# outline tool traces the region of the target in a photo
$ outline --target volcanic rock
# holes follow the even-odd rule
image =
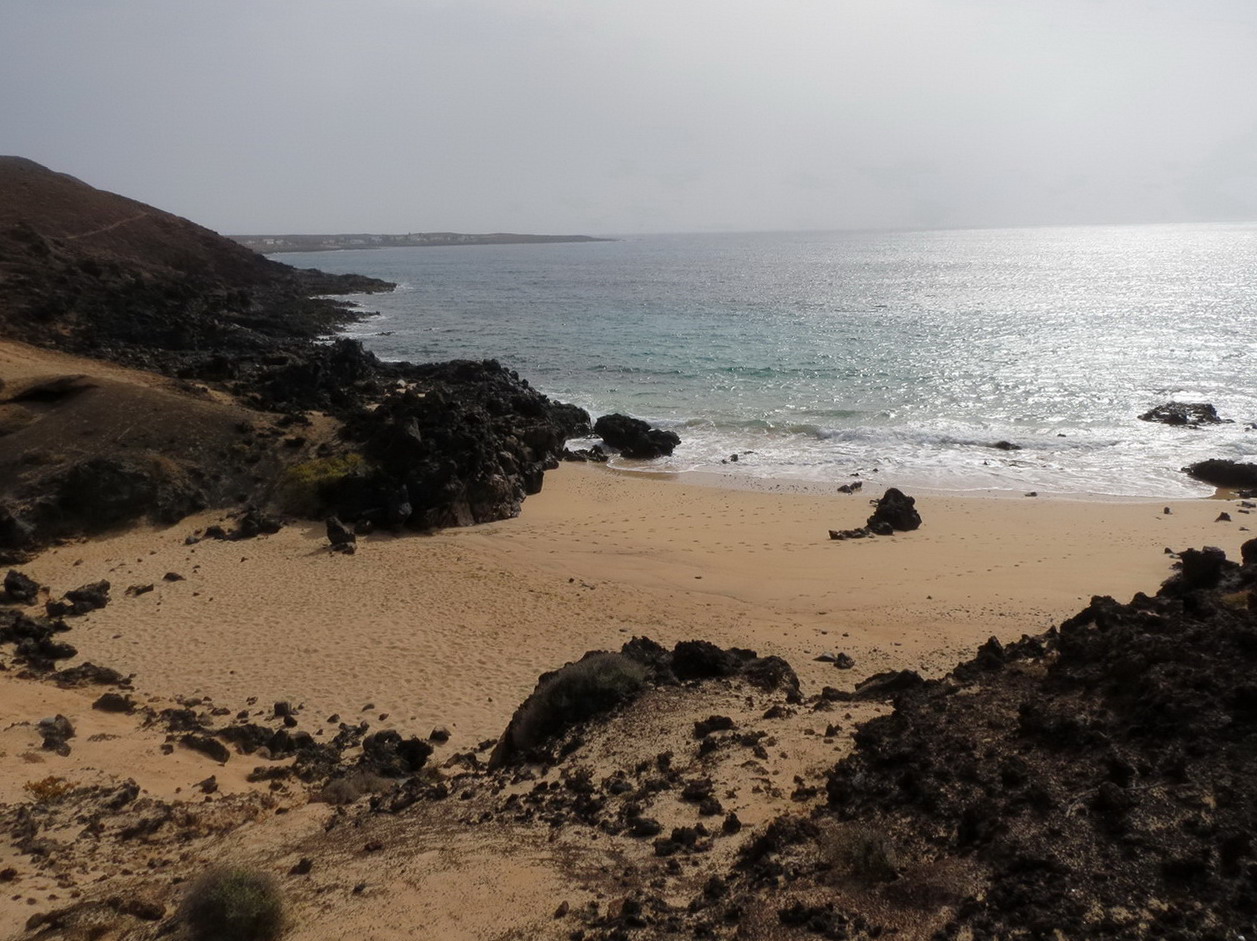
[[[1217,487],[1233,489],[1257,487],[1257,464],[1236,462],[1228,459],[1211,459],[1192,464],[1182,469],[1190,476]]]
[[[1181,594],[1215,588],[1220,584],[1225,576],[1238,568],[1237,564],[1228,560],[1223,550],[1216,547],[1205,547],[1200,550],[1190,548],[1180,552],[1180,573],[1170,578],[1163,586],[1162,591],[1169,594]]]
[[[1138,416],[1140,420],[1181,426],[1198,427],[1203,424],[1222,424],[1224,420],[1219,417],[1214,406],[1208,403],[1190,403],[1170,402],[1158,406]]]
[[[145,204],[96,189],[76,179],[16,156],[0,158],[0,254],[8,268],[0,292],[0,325],[6,334],[39,345],[56,346],[74,352],[107,352],[146,368],[154,365],[153,351],[165,351],[159,365],[210,360],[209,349],[222,359],[221,370],[279,337],[314,338],[348,318],[344,306],[308,295],[387,290],[394,286],[374,279],[298,270],[265,258],[209,230]]]
[[[49,602],[49,616],[58,616],[62,614],[82,615],[107,606],[109,599],[110,584],[106,579],[97,582],[84,585],[67,592],[62,606],[68,604],[68,609],[59,608],[55,614],[53,608],[57,603]]]
[[[921,524],[921,518],[915,507],[915,500],[895,488],[889,488],[878,502],[873,513],[866,522],[869,529],[879,535],[888,535],[891,530],[900,531],[909,531],[917,529]]]
[[[1257,762],[1251,731],[1257,721],[1257,685],[1251,681],[1257,646],[1257,610],[1236,602],[1257,582],[1257,547],[1240,567],[1215,549],[1185,550],[1183,569],[1152,598],[1140,593],[1127,605],[1101,596],[1051,632],[1012,643],[988,642],[978,656],[940,683],[914,683],[916,693],[897,698],[894,713],[865,722],[855,733],[856,751],[833,767],[828,780],[829,813],[940,867],[962,859],[982,867],[981,884],[951,910],[938,937],[1035,937],[1059,932],[1070,937],[1228,937],[1251,930],[1254,897],[1241,883],[1253,851],[1250,805],[1256,796]],[[901,869],[905,899],[925,887]],[[1138,913],[1144,924],[1114,918],[1119,910]],[[1225,782],[1223,799],[1214,804],[1213,782]]]
[[[54,717],[41,719],[38,724],[38,731],[42,738],[42,748],[49,751],[53,751],[62,756],[70,754],[70,748],[66,741],[75,736],[75,731],[71,722],[64,715],[58,714]]]
[[[829,530],[829,539],[834,540],[862,539],[871,535],[869,528],[861,527],[859,528],[844,530]]]
[[[235,530],[231,538],[237,540],[251,539],[263,534],[275,534],[282,528],[282,523],[274,517],[260,510],[256,507],[250,506],[239,519]]]
[[[736,725],[729,716],[713,715],[708,718],[694,722],[694,738],[702,738],[714,731],[725,731],[733,729]]]
[[[361,767],[377,774],[389,777],[400,777],[418,772],[433,752],[433,746],[415,736],[405,740],[397,731],[385,730],[366,737],[362,742]]]
[[[670,455],[682,439],[674,432],[652,428],[646,422],[618,413],[598,417],[592,430],[609,446],[618,449],[624,457],[647,460]]]
[[[544,472],[556,466],[566,440],[588,430],[588,416],[581,409],[548,400],[514,372],[493,361],[396,366],[406,385],[385,397],[376,409],[358,411],[347,418],[347,434],[360,448],[370,463],[359,473],[350,474],[328,488],[327,499],[341,519],[397,526],[403,519],[409,527],[421,530],[486,522],[516,516],[525,497],[540,491]]]
[[[92,709],[105,712],[130,714],[136,710],[136,702],[128,695],[112,692],[103,693],[92,705]]]
[[[31,605],[36,602],[41,585],[23,573],[11,568],[4,578],[4,590],[8,600],[13,603]]]
[[[86,662],[77,666],[56,672],[53,678],[58,685],[64,688],[72,688],[87,685],[105,685],[130,686],[130,678],[111,668],[97,665],[90,662]]]
[[[347,546],[352,547],[357,541],[355,533],[335,516],[331,516],[326,519],[326,531],[327,537],[333,549],[341,549]]]
[[[595,445],[591,448],[575,450],[564,448],[561,455],[562,460],[572,462],[605,463],[609,460],[606,452],[599,446]]]
[[[231,753],[220,741],[207,735],[192,733],[187,733],[180,738],[180,742],[185,746],[206,756],[217,762],[224,763],[229,760]]]
[[[787,701],[800,701],[797,675],[785,660],[774,656],[759,658],[754,651],[735,648],[724,650],[706,641],[680,641],[671,653],[647,638],[632,638],[618,653],[591,651],[560,669],[542,675],[532,694],[517,709],[490,756],[489,769],[497,769],[523,759],[550,762],[555,757],[546,750],[548,743],[586,721],[615,709],[639,695],[648,685],[740,675],[749,683],[766,690],[785,690]],[[695,725],[696,736],[724,727],[725,717],[714,716]],[[661,770],[671,762],[670,752],[658,757]]]
[[[914,670],[900,670],[881,673],[869,677],[857,684],[853,693],[853,698],[861,700],[871,700],[888,699],[900,693],[921,688],[925,685],[925,680]]]

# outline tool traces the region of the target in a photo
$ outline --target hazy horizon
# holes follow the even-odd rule
[[[584,232],[557,232],[534,230],[437,230],[413,228],[394,232],[360,229],[356,230],[264,231],[223,231],[219,234],[243,237],[272,236],[315,236],[394,235],[448,233],[456,235],[513,235],[590,236],[596,240],[611,241],[621,239],[672,236],[727,235],[783,235],[883,233],[911,233],[1086,228],[1108,228],[1164,226],[1257,226],[1257,214],[1250,218],[1222,219],[1187,219],[1168,221],[1134,222],[1055,222],[1010,224],[996,223],[984,225],[897,225],[813,228],[707,229],[678,229],[666,231]],[[395,248],[425,247],[401,245]]]
[[[0,22],[0,149],[231,234],[268,234],[448,231],[614,235],[672,233],[976,228],[1175,222],[1238,222],[1257,219],[1257,7],[1247,0],[1050,0],[1011,5],[988,0],[786,0],[769,8],[743,0],[582,4],[564,0],[390,0],[177,4],[154,0],[8,0]]]

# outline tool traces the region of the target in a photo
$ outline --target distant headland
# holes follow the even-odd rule
[[[386,234],[246,235],[234,235],[228,237],[257,252],[264,254],[290,252],[407,247],[433,247],[438,246],[597,242],[614,241],[609,239],[580,235],[548,235],[505,233],[471,234],[448,232],[427,232],[390,235]]]

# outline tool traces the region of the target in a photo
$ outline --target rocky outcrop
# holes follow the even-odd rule
[[[582,723],[625,704],[651,686],[719,678],[738,677],[758,689],[783,692],[788,702],[801,702],[798,676],[784,659],[775,656],[759,657],[755,651],[737,648],[723,649],[703,640],[679,642],[671,652],[647,638],[635,638],[624,645],[619,652],[590,651],[579,660],[541,676],[533,692],[516,711],[490,756],[489,767],[494,769],[522,761],[553,762],[552,746],[561,736]]]
[[[1138,416],[1140,420],[1179,426],[1197,427],[1201,425],[1222,423],[1226,420],[1219,417],[1215,407],[1209,403],[1191,403],[1169,402],[1158,406]]]
[[[588,415],[581,409],[549,401],[516,374],[492,360],[480,362],[464,361],[406,367],[404,387],[385,396],[377,408],[360,410],[347,417],[345,435],[367,459],[368,469],[340,480],[329,492],[329,503],[345,523],[360,521],[421,529],[481,523],[516,516],[526,495],[540,491],[544,471],[556,466],[567,438],[589,433]]]
[[[345,306],[312,295],[390,290],[394,285],[374,279],[299,270],[267,259],[207,229],[153,207],[93,187],[22,158],[0,156],[0,330],[34,344],[105,356],[168,372],[217,356],[255,355],[272,351],[277,340],[313,339],[353,317]]]
[[[1211,459],[1192,464],[1183,469],[1189,476],[1218,487],[1231,489],[1248,488],[1257,488],[1257,464],[1239,462],[1227,459]]]
[[[619,450],[624,457],[645,460],[671,455],[682,439],[674,432],[653,428],[642,420],[616,413],[599,417],[592,430],[609,447]]]
[[[277,411],[300,411],[317,410],[340,414],[381,397],[401,379],[399,368],[381,362],[357,341],[339,339],[329,344],[277,353],[263,363],[241,366],[232,372],[240,389],[255,407]]]
[[[46,604],[46,610],[49,617],[54,618],[69,616],[80,616],[107,606],[110,600],[110,583],[105,580],[85,585],[67,592],[64,598],[59,600],[49,600]]]
[[[16,660],[27,665],[33,672],[44,673],[54,670],[56,661],[69,659],[77,655],[77,649],[69,643],[55,640],[55,636],[70,630],[65,622],[59,618],[37,616],[33,617],[11,608],[2,608],[0,612],[0,643],[11,643],[15,645],[13,653]]]
[[[1184,552],[1182,569],[1154,598],[1139,593],[1128,605],[1100,597],[1052,632],[1005,645],[994,639],[944,680],[901,682],[895,673],[876,679],[884,686],[897,686],[894,713],[868,722],[855,733],[856,751],[833,767],[828,782],[829,811],[815,823],[860,827],[896,849],[900,864],[890,873],[908,899],[924,886],[911,861],[927,859],[938,872],[960,859],[979,867],[980,882],[949,902],[950,922],[936,936],[1031,937],[1060,932],[1071,937],[1155,937],[1192,925],[1191,936],[1224,936],[1248,930],[1257,896],[1247,876],[1257,842],[1248,808],[1257,795],[1257,751],[1251,731],[1257,721],[1257,689],[1251,679],[1257,643],[1257,542],[1241,566],[1211,548]],[[806,877],[791,887],[799,895],[810,891]],[[1224,781],[1225,796],[1215,804],[1211,794]],[[1113,915],[1121,909],[1146,924]]]

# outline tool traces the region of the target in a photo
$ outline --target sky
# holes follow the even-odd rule
[[[1252,0],[291,0],[0,0],[0,153],[19,155],[230,234],[447,231],[605,234],[1257,220],[1257,3]]]

